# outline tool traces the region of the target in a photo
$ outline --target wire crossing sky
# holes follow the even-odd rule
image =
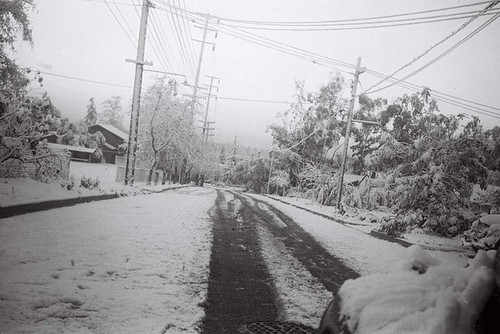
[[[233,141],[236,134],[240,143],[269,148],[271,138],[265,127],[274,122],[279,122],[275,115],[286,111],[294,100],[295,81],[304,80],[306,91],[317,91],[339,72],[348,84],[352,79],[357,56],[362,57],[362,65],[366,70],[359,79],[372,98],[381,97],[390,100],[429,87],[442,113],[463,113],[479,116],[486,128],[500,124],[500,96],[497,92],[500,64],[497,56],[500,49],[500,8],[495,1],[425,0],[414,2],[395,0],[376,1],[318,0],[307,2],[296,0],[253,1],[247,2],[224,0],[152,0],[146,42],[146,60],[154,63],[144,69],[172,73],[168,76],[177,82],[180,94],[191,95],[196,73],[204,22],[206,13],[210,13],[207,43],[214,43],[206,45],[201,70],[201,84],[207,84],[206,76],[221,77],[219,99],[210,103],[210,122],[216,118],[215,131],[217,141]],[[34,46],[19,44],[15,57],[20,65],[37,68],[45,75],[44,87],[64,116],[74,119],[83,118],[88,99],[93,96],[98,105],[113,95],[122,95],[125,108],[130,102],[134,67],[124,59],[135,57],[142,0],[38,0],[37,10],[29,15],[33,23]],[[144,72],[144,88],[151,84],[158,73]]]

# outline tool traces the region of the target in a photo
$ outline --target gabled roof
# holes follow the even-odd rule
[[[121,138],[125,141],[128,141],[129,136],[128,134],[113,126],[108,124],[95,124],[90,126],[89,127],[89,128],[94,127],[100,127],[108,131]]]

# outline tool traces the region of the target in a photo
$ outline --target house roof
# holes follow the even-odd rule
[[[52,143],[47,143],[47,146],[51,147],[51,148],[68,150],[71,151],[87,153],[94,153],[96,149],[95,148],[93,149],[84,147],[76,146],[65,145]]]
[[[113,126],[108,124],[97,124],[89,126],[89,128],[94,127],[100,127],[108,131],[121,138],[125,141],[128,141],[129,136],[128,134]]]

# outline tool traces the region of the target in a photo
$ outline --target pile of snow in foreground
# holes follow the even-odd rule
[[[480,251],[466,268],[444,263],[430,256],[417,246],[413,246],[408,249],[405,258],[390,272],[385,274],[379,273],[367,276],[354,280],[346,281],[339,292],[342,301],[341,318],[353,333],[467,333],[471,332],[473,324],[493,290],[495,282],[494,264],[496,251]]]
[[[204,314],[201,304],[206,298],[211,246],[211,223],[207,212],[215,201],[214,190],[186,188],[175,192],[102,201],[12,217],[0,220],[0,333],[198,333],[197,327]]]

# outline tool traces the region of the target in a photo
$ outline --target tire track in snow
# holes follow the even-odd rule
[[[249,205],[242,204],[241,199],[232,199],[226,204],[225,192],[218,190],[215,208],[211,212],[213,223],[213,239],[207,299],[205,303],[205,316],[201,326],[204,334],[210,334],[237,333],[237,328],[246,323],[261,321],[275,321],[278,317],[278,308],[276,294],[274,285],[263,258],[258,240],[256,226],[252,209]]]
[[[290,218],[279,210],[269,204],[254,198],[250,202],[247,196],[241,194],[233,193],[236,198],[240,198],[244,204],[254,203],[253,210],[257,216],[261,217],[261,221],[267,222],[264,227],[271,232],[275,239],[283,243],[291,254],[304,265],[313,277],[317,278],[326,289],[334,294],[336,294],[343,283],[348,279],[353,279],[361,276],[357,272],[350,268],[342,261],[332,255],[309,234]],[[286,228],[282,228],[282,224],[286,224]],[[275,222],[277,218],[281,222]]]

